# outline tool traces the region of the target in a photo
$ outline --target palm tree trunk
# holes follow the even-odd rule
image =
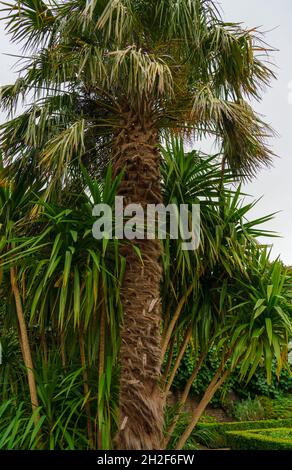
[[[121,248],[121,253],[126,259],[126,269],[124,282],[121,291],[124,315],[121,337],[120,361],[121,365],[120,392],[120,424],[117,439],[118,449],[134,450],[161,449],[163,422],[163,400],[159,385],[161,369],[161,315],[160,286],[162,271],[160,264],[161,246],[159,240],[144,240],[135,240],[132,244],[125,242]],[[158,136],[151,114],[142,109],[139,113],[126,110],[121,127],[116,135],[114,145],[114,175],[124,170],[124,175],[118,191],[119,195],[124,197],[124,204],[134,203],[139,204],[145,209],[147,204],[162,204],[160,181],[160,157],[158,149]],[[143,263],[133,248],[133,243],[141,253]]]

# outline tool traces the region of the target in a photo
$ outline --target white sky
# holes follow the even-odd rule
[[[261,172],[256,179],[245,188],[248,193],[258,198],[263,196],[253,212],[253,216],[259,217],[265,214],[280,211],[275,220],[270,222],[266,228],[277,231],[283,238],[273,239],[275,257],[279,254],[285,263],[292,265],[292,154],[292,113],[292,55],[291,51],[292,37],[292,0],[219,0],[227,21],[238,22],[243,22],[249,27],[261,26],[266,33],[266,41],[279,51],[275,53],[273,60],[277,68],[277,81],[272,82],[272,88],[267,91],[261,104],[256,104],[257,111],[264,115],[266,120],[274,127],[279,134],[279,138],[274,138],[271,144],[274,151],[279,157],[275,159],[273,168]],[[15,74],[11,68],[16,59],[3,54],[14,54],[20,53],[17,46],[9,44],[9,38],[5,35],[3,21],[0,25],[0,85],[10,83],[15,79]],[[291,96],[291,105],[288,100],[289,91]],[[0,115],[2,122],[4,117]]]
[[[243,22],[249,27],[261,26],[262,31],[266,31],[266,41],[279,51],[274,53],[273,61],[277,67],[277,81],[273,81],[272,86],[265,95],[261,104],[256,104],[257,111],[264,115],[266,120],[275,128],[280,136],[271,141],[272,148],[279,157],[274,160],[274,167],[268,170],[264,170],[246,188],[248,193],[258,198],[264,196],[254,210],[254,215],[259,217],[266,213],[281,211],[274,220],[268,223],[269,228],[278,232],[283,238],[273,239],[274,249],[274,255],[280,255],[285,263],[292,265],[292,55],[291,51],[292,39],[292,0],[220,0],[221,5],[225,13],[225,20]],[[288,100],[289,91],[291,95],[291,105]]]

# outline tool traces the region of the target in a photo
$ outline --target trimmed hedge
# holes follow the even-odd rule
[[[196,437],[197,441],[201,443],[206,445],[206,441],[204,442],[200,438],[200,431],[209,431],[210,438],[207,444],[209,448],[223,448],[229,446],[229,442],[227,436],[227,432],[240,431],[257,430],[261,429],[282,428],[287,428],[292,425],[292,419],[274,419],[272,420],[251,421],[239,422],[233,422],[211,423],[199,423],[196,428]]]
[[[227,445],[234,450],[292,450],[292,441],[291,437],[292,429],[290,428],[272,428],[273,431],[282,431],[282,433],[287,431],[287,438],[283,437],[277,437],[271,435],[271,431],[266,432],[261,429],[256,430],[240,431],[226,431],[226,437]]]

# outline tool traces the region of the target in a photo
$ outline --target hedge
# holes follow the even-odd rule
[[[276,428],[286,428],[292,425],[292,418],[288,419],[276,419],[256,421],[229,422],[215,423],[199,423],[196,428],[196,437],[197,441],[202,443],[206,445],[206,437],[204,431],[208,431],[209,436],[207,445],[211,448],[221,448],[228,447],[228,440],[226,436],[227,432],[238,431],[254,430]],[[200,439],[200,431],[202,431],[202,435],[204,434],[204,439]]]
[[[265,434],[261,428],[257,430],[239,431],[226,431],[226,441],[228,446],[235,450],[292,450],[292,439],[287,437],[287,439],[279,437],[272,436],[267,433]],[[287,431],[291,437],[292,428],[271,428],[275,431]]]

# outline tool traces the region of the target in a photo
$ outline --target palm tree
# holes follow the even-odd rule
[[[12,167],[38,175],[45,175],[47,182],[47,197],[80,171],[80,161],[94,174],[98,174],[108,160],[112,160],[115,176],[124,171],[118,194],[124,196],[124,203],[157,204],[162,203],[159,146],[161,136],[168,130],[195,138],[210,134],[216,137],[221,147],[223,172],[227,164],[235,174],[253,175],[261,165],[269,164],[272,155],[265,142],[269,129],[254,112],[246,100],[251,97],[259,99],[262,87],[268,84],[273,74],[257,54],[265,54],[266,48],[255,30],[246,31],[236,24],[224,24],[214,2],[209,0],[90,0],[50,1],[25,0],[3,3],[3,10],[7,11],[6,24],[13,41],[22,41],[25,55],[19,77],[14,84],[2,88],[1,103],[3,108],[13,113],[21,97],[34,101],[32,106],[2,127],[2,150]],[[160,284],[162,277],[161,258],[162,252],[159,240],[138,240],[122,247],[120,252],[126,259],[126,270],[122,293],[124,318],[121,336],[120,422],[117,445],[120,449],[155,449],[161,447],[163,414],[163,401],[159,386],[161,363],[161,317]]]

